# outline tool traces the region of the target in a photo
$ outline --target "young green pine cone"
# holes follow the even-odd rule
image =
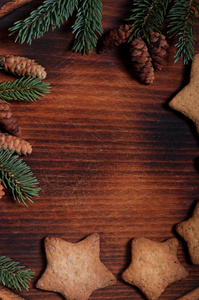
[[[153,83],[154,77],[154,69],[152,64],[152,60],[149,54],[148,49],[145,43],[141,38],[142,37],[136,37],[130,44],[130,48],[131,60],[141,82],[147,84],[147,85]]]
[[[35,60],[32,60],[25,57],[23,57],[12,55],[4,55],[0,56],[0,65],[5,71],[13,73],[15,75],[26,77],[35,77],[43,79],[45,79],[47,74],[46,73],[44,68],[40,65],[35,62]]]
[[[162,69],[167,63],[166,59],[165,58],[167,55],[167,50],[169,47],[169,46],[164,35],[158,32],[151,31],[149,35],[150,41],[150,43],[148,47],[149,52],[152,59],[152,62],[155,70],[162,70]]]
[[[15,152],[19,155],[24,155],[31,154],[32,152],[32,147],[29,142],[26,141],[17,137],[11,135],[0,133],[0,147],[5,150],[9,150]]]
[[[11,111],[10,106],[0,99],[0,124],[10,133],[17,136],[20,136],[21,132],[20,128],[16,119],[13,115]]]
[[[102,43],[102,45],[99,51],[99,53],[103,53],[107,52],[111,49],[123,43],[127,42],[128,39],[132,31],[131,30],[133,26],[134,25],[128,24],[122,24],[116,28],[112,29],[105,37]]]
[[[5,192],[4,192],[2,183],[0,181],[0,198],[4,197],[2,196],[5,195]]]

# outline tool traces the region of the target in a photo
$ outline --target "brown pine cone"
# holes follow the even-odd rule
[[[0,99],[0,124],[10,133],[17,136],[20,136],[21,132],[21,130],[16,119],[13,115],[11,111],[10,106]]]
[[[2,198],[5,194],[5,192],[4,192],[2,183],[0,181],[0,198]]]
[[[23,57],[12,55],[4,55],[0,56],[0,65],[5,71],[13,73],[15,75],[26,77],[35,77],[43,79],[45,79],[47,74],[46,73],[44,68],[40,65],[35,62],[35,60],[32,60],[25,57]]]
[[[112,29],[105,37],[102,43],[102,45],[99,51],[99,53],[103,53],[107,52],[113,48],[120,45],[121,44],[127,42],[128,38],[129,38],[132,31],[131,30],[133,26],[134,25],[126,24],[122,24],[116,28]]]
[[[130,44],[130,48],[131,60],[141,82],[147,84],[147,85],[153,83],[154,77],[154,69],[152,64],[152,60],[149,54],[148,49],[145,43],[142,39],[141,37],[136,37]]]
[[[24,155],[31,154],[32,152],[32,147],[29,142],[28,142],[24,140],[11,135],[0,133],[0,147],[5,150],[9,150],[15,152],[19,155]]]
[[[152,59],[152,62],[155,70],[162,70],[162,69],[167,63],[166,59],[165,58],[167,55],[167,50],[169,47],[169,46],[164,35],[158,32],[151,31],[149,35],[150,41],[150,43],[148,47],[149,52]]]
[[[11,290],[2,285],[0,287],[0,300],[25,300],[25,299],[11,291]]]

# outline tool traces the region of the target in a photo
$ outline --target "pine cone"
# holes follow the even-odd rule
[[[0,287],[0,300],[25,300],[25,299],[13,292],[9,289],[2,285]]]
[[[130,48],[131,60],[140,80],[142,83],[149,84],[153,83],[154,77],[154,69],[152,64],[152,60],[149,54],[148,49],[145,43],[141,38],[142,37],[136,37],[130,44]]]
[[[4,192],[2,183],[0,181],[0,198],[2,198],[5,194],[5,192]]]
[[[29,142],[28,142],[24,140],[11,135],[0,133],[0,147],[5,150],[9,150],[15,152],[19,155],[24,155],[31,154],[32,152],[32,147]]]
[[[35,62],[35,60],[32,60],[25,57],[23,57],[12,55],[4,55],[0,56],[0,65],[5,71],[13,73],[15,75],[26,77],[35,77],[43,79],[45,79],[47,74],[46,73],[44,68],[40,65]]]
[[[127,24],[123,24],[113,29],[104,37],[103,43],[100,50],[99,49],[99,53],[103,53],[107,52],[113,48],[120,45],[121,44],[127,42],[128,39],[132,31],[131,32],[131,27],[132,29],[133,25]]]
[[[20,128],[16,119],[13,115],[12,113],[9,105],[5,103],[0,99],[0,124],[2,124],[7,131],[12,134],[18,136],[20,136],[21,132]]]
[[[151,31],[149,37],[150,39],[150,43],[148,48],[150,55],[151,56],[153,65],[155,70],[162,70],[163,66],[164,66],[168,63],[167,62],[165,58],[167,55],[167,50],[169,47],[169,46],[164,35],[158,32]]]

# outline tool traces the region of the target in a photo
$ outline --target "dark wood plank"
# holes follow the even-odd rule
[[[45,98],[34,103],[12,103],[12,108],[22,129],[22,137],[33,144],[33,154],[24,158],[39,180],[41,188],[40,198],[34,200],[34,204],[30,204],[28,208],[14,202],[8,190],[1,200],[0,235],[1,247],[1,255],[9,256],[35,271],[35,276],[28,293],[24,290],[18,293],[29,300],[44,299],[63,299],[58,294],[36,289],[35,283],[44,270],[46,263],[43,242],[46,235],[54,235],[74,243],[95,232],[99,232],[101,245],[101,259],[119,280],[116,285],[93,293],[89,299],[123,299],[144,299],[143,295],[135,288],[122,281],[121,274],[130,262],[130,242],[135,237],[144,237],[159,241],[175,236],[174,225],[190,216],[199,195],[198,178],[198,137],[192,122],[168,108],[168,102],[189,80],[189,67],[185,67],[181,61],[173,64],[174,40],[171,45],[168,66],[161,72],[157,73],[153,86],[144,86],[138,82],[129,65],[125,47],[121,47],[101,56],[94,52],[90,55],[84,56],[71,51],[72,36],[71,31],[72,19],[60,28],[46,34],[39,40],[33,42],[31,46],[15,44],[13,37],[9,37],[7,29],[18,19],[25,16],[42,1],[36,1],[0,20],[0,33],[1,53],[17,54],[35,59],[45,67],[48,74],[47,80],[52,86],[51,94]],[[159,299],[176,299],[199,285],[199,267],[190,264],[184,243],[180,242],[178,257],[190,273],[185,280],[172,284],[166,290]],[[128,15],[130,7],[129,1],[104,0],[103,26],[105,31],[117,25]],[[13,76],[1,72],[0,81],[13,80]],[[196,41],[196,54],[199,50],[199,45]]]

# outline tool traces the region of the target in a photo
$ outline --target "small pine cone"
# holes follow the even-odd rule
[[[29,142],[28,142],[24,140],[11,135],[0,133],[0,147],[5,150],[9,150],[15,152],[19,155],[24,155],[31,154],[32,152],[32,147]]]
[[[25,300],[25,299],[11,291],[11,290],[2,285],[0,287],[0,300]]]
[[[17,136],[20,136],[21,132],[21,130],[16,119],[13,115],[11,111],[10,106],[0,99],[0,124],[10,133]]]
[[[167,55],[167,50],[169,47],[169,46],[164,35],[158,32],[151,31],[150,34],[149,39],[150,37],[150,43],[148,49],[151,56],[153,65],[155,70],[162,70],[162,69],[167,63],[166,59],[165,58]]]
[[[136,37],[130,44],[130,48],[131,60],[141,82],[146,84],[150,84],[153,83],[154,77],[154,69],[152,64],[152,60],[149,54],[148,49],[145,43],[140,37]]]
[[[134,25],[126,24],[122,24],[116,28],[112,29],[105,37],[102,43],[101,50],[100,48],[99,53],[103,53],[107,52],[113,48],[120,45],[121,44],[127,42],[128,38],[129,38],[132,31],[131,30],[133,26]]]
[[[0,181],[0,198],[2,198],[5,194],[5,192],[4,192],[2,183]]]
[[[5,71],[13,73],[15,75],[26,77],[35,77],[43,79],[45,79],[47,74],[46,73],[44,68],[40,65],[35,62],[35,60],[32,60],[25,57],[23,57],[12,55],[3,55],[1,56],[0,57],[0,64],[1,66]]]

